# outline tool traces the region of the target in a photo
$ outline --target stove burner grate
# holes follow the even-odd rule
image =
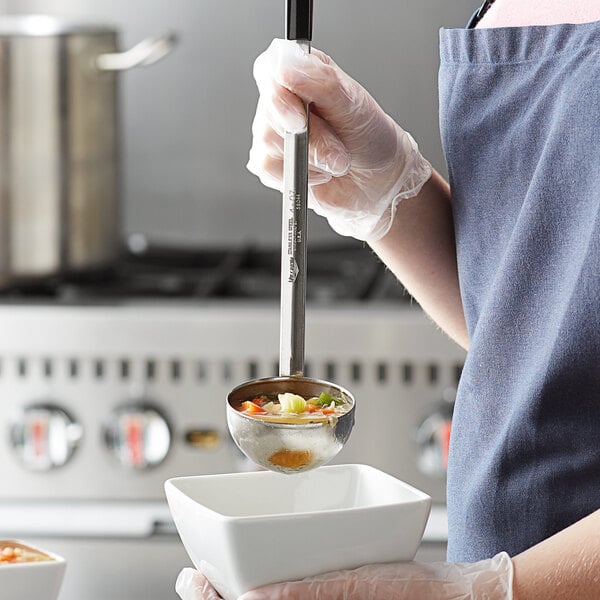
[[[99,303],[123,300],[218,299],[278,300],[280,292],[280,250],[247,245],[236,248],[179,248],[147,245],[134,252],[126,249],[113,268],[95,272],[19,283],[1,292],[0,302],[55,302],[60,304]],[[326,303],[349,301],[365,302],[378,300],[411,301],[404,289],[368,247],[352,242],[340,245],[309,248],[307,259],[307,302]]]

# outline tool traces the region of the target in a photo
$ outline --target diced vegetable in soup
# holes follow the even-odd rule
[[[309,450],[293,450],[282,448],[269,456],[269,461],[276,466],[291,469],[299,469],[310,465],[313,460],[313,453]]]
[[[50,556],[42,552],[15,541],[0,541],[0,567],[3,565],[10,564],[32,562],[49,561],[54,560]]]
[[[272,422],[279,422],[287,424],[295,424],[326,421],[341,415],[349,411],[352,405],[343,398],[333,396],[326,392],[314,397],[306,398],[296,394],[288,393],[255,396],[242,402],[237,408],[240,412],[259,419]]]

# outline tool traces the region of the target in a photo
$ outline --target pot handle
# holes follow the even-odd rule
[[[177,36],[174,32],[169,32],[159,36],[145,39],[126,51],[113,53],[105,53],[97,56],[95,63],[97,68],[102,71],[121,71],[130,69],[139,66],[144,66],[153,64],[158,61],[171,52],[177,42]]]

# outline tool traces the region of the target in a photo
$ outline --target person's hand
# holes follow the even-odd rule
[[[268,49],[255,60],[254,74],[260,93],[256,115],[252,126],[253,142],[247,168],[268,186],[282,191],[283,155],[283,138],[285,131],[298,132],[306,128],[306,115],[303,102],[310,103],[309,172],[309,206],[328,220],[332,228],[340,234],[371,242],[382,238],[390,228],[399,200],[417,195],[432,173],[431,165],[422,157],[414,140],[386,114],[367,91],[343,71],[325,54],[315,49],[309,55],[295,42],[275,39]]]
[[[299,581],[271,585],[243,594],[239,600],[391,600],[512,600],[512,561],[506,553],[501,553],[491,559],[473,563],[422,563],[416,562],[367,565],[354,570],[333,572]]]
[[[182,600],[222,600],[221,596],[214,589],[202,573],[192,568],[184,568],[180,573],[177,579],[175,586],[176,591]]]
[[[406,600],[512,600],[513,564],[507,553],[500,553],[491,559],[472,563],[423,563],[415,562],[368,565],[353,570],[337,571],[293,582],[274,584],[243,594],[238,600]],[[177,590],[183,600],[217,600],[219,596],[201,574],[191,569],[183,569],[177,583]],[[187,570],[191,572],[184,576]]]

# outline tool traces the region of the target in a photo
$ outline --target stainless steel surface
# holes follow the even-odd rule
[[[45,16],[9,17],[0,28],[0,149],[2,177],[2,195],[0,199],[0,287],[15,282],[104,268],[113,262],[119,251],[120,223],[119,126],[116,74],[95,67],[95,62],[101,57],[114,57],[118,52],[117,31],[105,26],[79,25]],[[155,41],[145,45],[147,57],[156,58],[157,45]],[[165,52],[164,39],[159,49],[162,56]]]
[[[353,396],[345,389],[335,384],[321,380],[295,376],[258,379],[239,385],[227,397],[227,419],[229,430],[237,446],[255,463],[269,470],[287,474],[293,474],[314,469],[332,460],[341,450],[348,439],[354,424],[355,404]],[[296,424],[270,422],[252,417],[237,410],[242,401],[258,396],[287,393],[294,393],[306,398],[319,396],[323,391],[351,404],[351,408],[344,414],[326,421]],[[295,466],[276,464],[271,460],[272,454],[281,453],[301,452],[305,463]]]
[[[171,434],[167,420],[162,414],[152,403],[142,400],[135,403],[128,403],[115,408],[108,417],[104,424],[103,433],[107,448],[119,465],[130,469],[143,470],[157,466],[165,460],[171,445]]]
[[[110,25],[104,24],[70,20],[49,15],[35,14],[19,15],[3,15],[0,24],[0,35],[5,36],[31,36],[40,37],[75,34],[109,34],[113,32],[114,27]]]
[[[219,302],[149,302],[63,306],[0,306],[0,396],[3,400],[0,415],[1,480],[12,482],[0,490],[0,499],[38,497],[61,499],[163,499],[162,483],[170,476],[233,471],[252,467],[228,435],[224,400],[237,382],[272,376],[277,370],[276,345],[279,325],[276,302]],[[404,304],[309,306],[307,313],[307,375],[344,384],[357,400],[357,417],[353,432],[335,462],[365,462],[388,472],[429,493],[435,502],[444,502],[444,474],[433,475],[420,471],[417,429],[456,385],[465,353],[439,331],[419,309]],[[26,408],[50,399],[80,425],[82,434],[72,458],[62,467],[43,474],[25,469],[7,434]],[[118,407],[141,403],[159,408],[171,432],[169,452],[163,462],[136,475],[113,458],[104,441],[103,425]],[[198,432],[210,432],[215,445],[193,443]]]
[[[284,165],[282,219],[281,309],[280,340],[280,364],[279,373],[283,376],[289,375],[302,376],[304,369],[306,274],[307,209],[308,193],[308,146],[309,140],[308,125],[309,111],[306,105],[307,129],[299,133],[285,132],[284,145]],[[310,44],[305,41],[298,41],[305,51],[310,52]]]
[[[96,58],[95,64],[97,68],[103,71],[119,71],[128,70],[135,67],[152,65],[171,52],[176,42],[176,36],[172,33],[166,34],[144,40],[127,51],[101,54]]]

